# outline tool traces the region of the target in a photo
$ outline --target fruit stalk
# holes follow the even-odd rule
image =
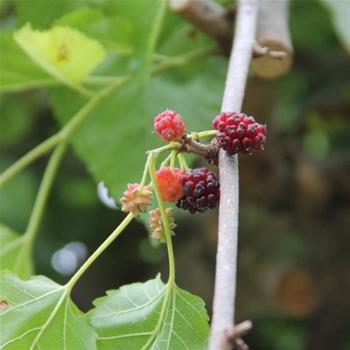
[[[219,165],[221,189],[221,195],[219,211],[219,225],[215,283],[213,307],[213,315],[211,327],[210,350],[229,349],[231,346],[225,332],[227,329],[231,328],[234,322],[235,307],[237,255],[238,233],[238,215],[239,193],[238,160],[237,154],[229,157],[225,151],[219,150]],[[241,109],[253,47],[255,37],[258,3],[253,0],[239,0],[235,32],[230,58],[221,112],[239,112]]]

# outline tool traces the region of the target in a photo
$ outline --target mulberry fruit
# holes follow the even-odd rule
[[[218,132],[217,139],[221,148],[223,148],[230,155],[235,154],[240,152],[246,154],[252,154],[254,150],[263,150],[266,139],[266,126],[261,124],[257,123],[253,117],[242,113],[226,112],[228,113],[222,113],[215,118],[213,122],[213,126]]]
[[[156,116],[154,120],[154,128],[160,136],[164,141],[180,141],[182,137],[186,132],[186,127],[184,122],[182,118],[179,114],[174,111],[170,110],[165,110],[165,111]]]
[[[205,168],[195,168],[190,173],[186,173],[183,177],[183,186],[184,196],[177,201],[177,206],[184,209],[189,211],[190,213],[203,212],[209,209],[215,208],[219,202],[220,194],[220,186],[218,181],[216,177],[212,172]]]

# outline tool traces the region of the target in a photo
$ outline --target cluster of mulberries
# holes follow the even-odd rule
[[[202,212],[216,207],[218,203],[220,195],[220,185],[214,173],[205,168],[196,168],[187,173],[177,168],[164,167],[157,171],[157,179],[159,187],[163,200],[167,202],[176,202],[177,207],[187,210],[191,213]]]
[[[264,149],[264,145],[266,141],[266,126],[255,121],[254,117],[241,113],[229,112],[225,112],[220,114],[214,119],[213,124],[214,128],[218,131],[216,138],[220,147],[224,149],[230,155],[240,153],[247,154],[251,154],[255,151],[259,151]],[[181,115],[174,111],[166,110],[155,117],[154,124],[154,128],[163,140],[168,141],[181,141],[186,132],[186,127]]]
[[[203,167],[186,172],[177,168],[169,167],[162,167],[156,173],[156,178],[163,201],[175,203],[178,207],[193,213],[201,213],[218,205],[220,197],[220,184],[214,173]],[[227,112],[219,114],[213,121],[214,128],[218,131],[216,137],[217,144],[230,155],[240,153],[251,154],[255,151],[263,150],[266,139],[266,126],[258,123],[253,117],[240,113]],[[181,116],[175,111],[167,110],[154,117],[154,128],[164,141],[173,142],[186,142],[186,126]],[[152,199],[152,188],[150,184],[142,186],[137,183],[129,184],[122,198],[122,210],[131,213],[136,217],[147,211]],[[164,225],[159,208],[149,212],[152,237],[161,241],[165,241]],[[172,213],[172,208],[166,208],[166,217],[172,235],[176,226]]]

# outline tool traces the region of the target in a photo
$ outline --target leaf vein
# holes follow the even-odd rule
[[[108,314],[99,315],[91,317],[92,320],[95,320],[99,318],[105,317],[109,317],[125,313],[136,311],[146,307],[151,304],[162,296],[162,294],[164,294],[165,289],[163,289],[157,296],[150,300],[146,303],[141,305],[136,305],[136,307],[131,308],[124,310],[117,311],[112,313]]]

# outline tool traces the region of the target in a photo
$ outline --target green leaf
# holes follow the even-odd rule
[[[68,295],[67,287],[59,285],[47,278],[42,276],[36,276],[27,281],[21,280],[13,274],[9,273],[2,273],[0,278],[1,294],[1,299],[3,306],[0,310],[0,324],[1,328],[0,339],[0,348],[8,350],[29,349],[49,349],[53,350],[72,349],[77,350],[96,349],[95,338],[95,332],[89,324],[84,314],[77,308]]]
[[[18,145],[22,141],[31,133],[36,125],[34,124],[39,108],[44,102],[41,95],[27,93],[21,97],[21,103],[18,103],[18,95],[9,95],[3,96],[0,100],[1,129],[0,147],[5,147]]]
[[[153,133],[153,119],[155,115],[167,108],[176,110],[183,115],[190,131],[199,131],[211,128],[211,121],[219,109],[224,83],[225,60],[220,58],[203,59],[170,73],[165,73],[160,76],[142,80],[136,78],[151,70],[150,58],[154,53],[154,39],[150,29],[158,17],[162,10],[160,2],[155,2],[159,7],[158,11],[145,10],[140,23],[136,21],[133,30],[137,30],[143,38],[142,42],[132,33],[126,34],[135,50],[135,55],[124,65],[119,65],[117,70],[108,66],[102,74],[130,74],[130,70],[137,68],[131,82],[104,100],[89,116],[73,137],[73,146],[97,182],[104,180],[115,198],[119,198],[128,182],[140,180],[146,157],[145,151],[161,145],[161,141],[157,135]],[[85,103],[83,99],[64,89],[54,89],[50,95],[56,116],[62,124],[66,124],[69,120]],[[167,26],[167,31],[161,38],[159,49],[162,54],[180,52],[181,42],[190,48],[190,43],[200,48],[209,46],[207,41],[193,39],[189,36],[187,24],[185,27],[173,28]],[[117,10],[124,14],[126,22],[134,19],[139,10],[126,6],[127,2],[108,2],[110,13]],[[147,57],[139,52],[150,46]],[[169,45],[174,38],[175,47]],[[175,20],[171,15],[171,21]]]
[[[133,47],[126,41],[127,35],[132,25],[127,19],[117,14],[111,13],[105,13],[100,9],[84,7],[74,11],[70,12],[55,21],[55,24],[61,26],[68,26],[76,29],[90,37],[100,41],[108,51],[113,51],[119,54],[129,54],[133,53]]]
[[[159,29],[153,32],[154,26],[165,9],[166,4],[166,0],[152,1],[142,0],[137,2],[137,6],[133,6],[127,1],[108,1],[104,2],[102,9],[105,15],[112,14],[124,19],[129,25],[124,24],[119,35],[115,38],[119,42],[121,41],[126,44],[133,45],[136,49],[136,55],[147,60],[150,53],[147,49],[150,44],[150,39],[153,33],[156,40],[159,34]],[[160,20],[158,24],[162,24]]]
[[[83,5],[88,1],[84,0],[46,0],[36,1],[34,6],[32,1],[24,0],[12,0],[15,6],[17,18],[20,26],[21,26],[29,22],[36,27],[42,29],[48,28],[52,24],[54,20],[60,17],[66,13],[75,10]]]
[[[23,278],[27,278],[30,277],[33,271],[33,264],[31,255],[31,251],[27,249],[26,242],[23,238],[24,236],[16,233],[6,226],[0,223],[0,240],[1,244],[0,251],[0,269],[3,270],[7,269],[14,272]]]
[[[58,80],[70,86],[79,86],[84,77],[98,65],[102,61],[105,56],[105,51],[99,42],[89,38],[78,31],[68,27],[55,26],[46,31],[33,30],[29,23],[16,32],[14,37],[16,41],[27,54],[43,69]]]
[[[34,88],[53,85],[57,82],[45,72],[40,69],[18,46],[13,39],[13,32],[0,33],[0,51],[2,52],[1,56],[0,75],[0,91],[7,92],[18,91],[30,88]]]
[[[135,350],[147,348],[158,349],[189,349],[193,350],[200,349],[205,349],[209,330],[208,317],[203,302],[200,298],[189,293],[170,283],[165,285],[158,275],[155,279],[142,283],[136,283],[122,287],[118,290],[107,291],[107,296],[98,299],[94,302],[95,308],[89,314],[90,320],[98,335],[97,344],[99,349],[131,349]]]
[[[79,156],[83,159],[91,173],[97,182],[104,181],[116,199],[120,197],[127,183],[140,180],[146,157],[146,151],[162,145],[160,139],[153,131],[153,119],[156,114],[167,108],[174,109],[183,115],[188,126],[188,130],[196,131],[210,129],[213,117],[219,109],[223,78],[221,74],[223,61],[217,60],[216,71],[205,70],[206,65],[201,65],[203,72],[192,79],[188,78],[187,74],[188,70],[184,70],[183,77],[164,76],[151,79],[146,88],[141,88],[136,80],[103,101],[103,103],[92,112],[74,136],[73,144]],[[71,92],[61,89],[55,89],[51,95],[56,117],[64,124],[68,121],[71,116],[80,109],[83,104],[83,100],[74,96]]]
[[[350,54],[350,34],[349,25],[350,7],[348,2],[346,1],[322,0],[320,1],[328,8],[332,15],[333,24],[340,40]]]

